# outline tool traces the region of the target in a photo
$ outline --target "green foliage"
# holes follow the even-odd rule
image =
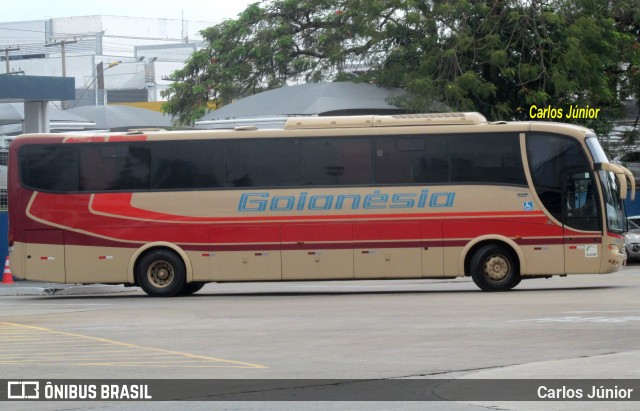
[[[575,104],[601,108],[602,116],[595,121],[586,119],[584,124],[603,132],[611,129],[611,121],[620,115],[621,100],[640,95],[640,49],[637,44],[640,28],[640,0],[606,1],[580,0],[498,0],[486,1],[452,0],[271,0],[252,4],[236,18],[202,31],[208,47],[193,54],[184,67],[172,74],[176,81],[162,94],[169,99],[164,108],[166,112],[176,115],[180,124],[190,124],[205,112],[207,103],[213,100],[225,104],[241,97],[290,83],[344,80],[372,82],[406,89],[410,93],[395,102],[415,111],[464,110],[479,111],[492,120],[528,119],[530,105],[564,107]]]

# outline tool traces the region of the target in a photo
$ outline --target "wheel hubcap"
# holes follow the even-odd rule
[[[509,263],[505,257],[501,256],[492,256],[486,260],[485,265],[485,272],[487,276],[490,280],[496,281],[500,281],[506,278],[510,271],[510,267]]]
[[[163,288],[168,286],[173,281],[174,275],[174,270],[172,266],[168,262],[164,261],[156,261],[150,265],[147,271],[147,277],[150,283],[154,286],[159,288]]]

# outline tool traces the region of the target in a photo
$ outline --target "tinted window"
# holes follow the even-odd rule
[[[225,176],[225,186],[230,187],[251,187],[290,186],[300,184],[299,175],[300,162],[295,139],[241,139],[237,140],[224,142]]]
[[[596,231],[600,229],[600,219],[598,213],[596,191],[593,182],[593,177],[592,173],[587,172],[565,173],[564,182],[566,201],[565,221],[568,226],[581,230]]]
[[[518,134],[468,134],[458,136],[448,139],[449,149],[451,153],[451,182],[499,183],[527,185],[521,158],[519,139]]]
[[[527,185],[521,157],[519,138],[517,134],[469,134],[463,135],[380,137],[376,140],[376,182],[383,184],[434,183],[477,183]]]
[[[97,144],[79,144],[56,146],[26,146],[21,149],[23,182],[30,187],[51,191],[108,191],[161,189],[172,190],[229,187],[274,187],[391,184],[430,184],[465,183],[526,184],[521,158],[517,134],[473,134],[467,135],[406,136],[283,139],[191,140]]]
[[[224,179],[223,142],[213,140],[195,140],[193,141],[177,141],[155,142],[150,144],[151,152],[151,165],[152,189],[193,189],[222,187]]]
[[[449,157],[446,143],[447,137],[441,136],[431,137],[378,137],[376,143],[376,182],[380,184],[442,183],[449,182]]]
[[[148,145],[144,143],[114,143],[116,144],[82,145],[80,149],[80,156],[81,174],[80,191],[108,191],[131,190],[142,190],[150,188],[150,158]]]
[[[562,221],[562,188],[564,175],[571,170],[576,171],[589,171],[589,164],[578,141],[571,138],[548,134],[534,133],[527,136],[527,153],[533,181],[538,196],[550,213],[560,221]]]
[[[301,153],[301,176],[303,185],[348,185],[369,184],[373,182],[371,142],[369,138],[320,138],[300,139]]]
[[[75,147],[56,145],[29,145],[21,147],[19,152],[20,158],[20,170],[22,181],[24,185],[38,190],[67,192],[70,191],[78,191],[79,183],[79,162],[77,150]]]

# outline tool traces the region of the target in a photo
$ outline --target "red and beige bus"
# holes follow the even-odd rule
[[[10,238],[12,271],[18,278],[61,283],[101,283],[137,285],[153,297],[196,293],[206,282],[439,278],[470,276],[481,290],[511,290],[521,279],[578,273],[611,273],[626,262],[622,234],[626,226],[623,200],[635,182],[628,170],[609,162],[593,131],[572,125],[546,122],[489,122],[477,112],[411,115],[289,118],[281,129],[257,129],[251,125],[212,131],[141,131],[90,135],[37,134],[20,136],[10,146],[9,185]]]

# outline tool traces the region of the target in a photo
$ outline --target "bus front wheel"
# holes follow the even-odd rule
[[[165,250],[155,250],[144,255],[139,262],[136,272],[136,278],[139,286],[150,296],[167,297],[175,296],[181,293],[185,286],[186,272],[183,261],[175,253]]]
[[[193,294],[197,292],[203,288],[206,284],[205,282],[193,282],[185,284],[184,288],[181,290],[180,295],[184,296],[188,296]]]
[[[478,287],[485,291],[504,291],[509,290],[516,286],[520,281],[521,277],[519,271],[517,258],[512,250],[504,246],[496,244],[489,244],[483,246],[476,251],[471,260],[470,269],[470,273],[473,280]]]

